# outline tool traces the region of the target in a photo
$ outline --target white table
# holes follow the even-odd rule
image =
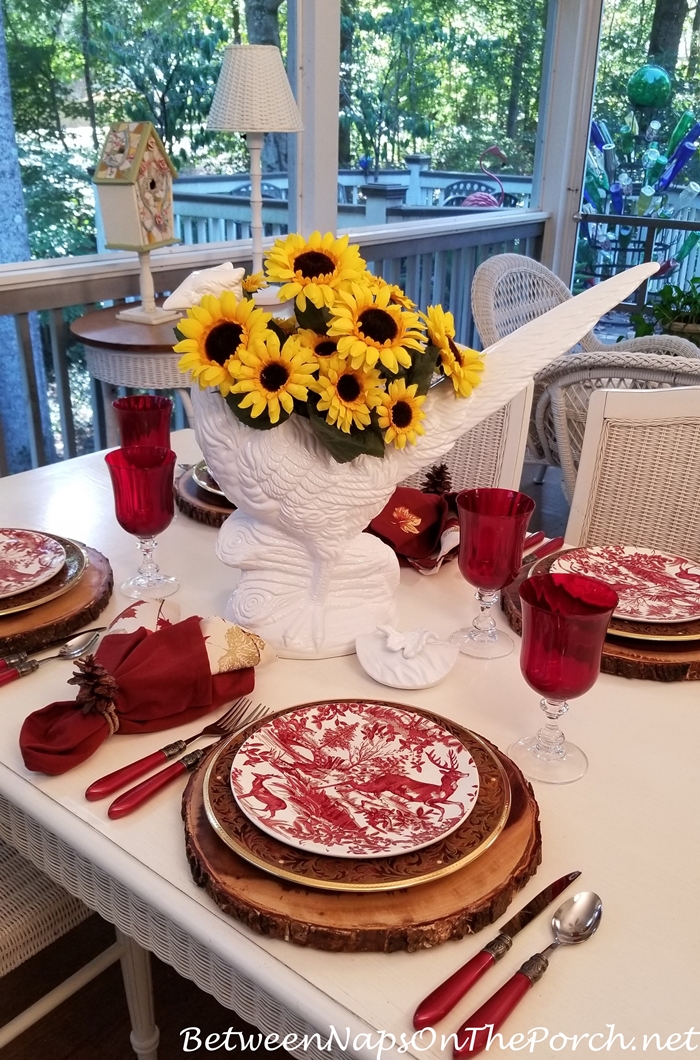
[[[575,1055],[631,1056],[617,1041],[608,1046],[609,1023],[642,1053],[645,1035],[682,1035],[670,1045],[681,1050],[698,1017],[698,776],[700,740],[700,684],[666,685],[602,676],[593,690],[573,706],[563,728],[589,754],[590,770],[583,780],[565,787],[536,786],[543,831],[543,865],[515,901],[516,909],[550,881],[575,867],[584,871],[577,886],[601,893],[605,911],[599,933],[583,947],[557,952],[547,975],[535,986],[508,1023],[506,1036],[543,1026],[551,1035],[603,1035],[580,1043]],[[415,954],[329,954],[259,937],[224,915],[192,881],[185,858],[178,791],[170,787],[138,813],[114,823],[107,820],[105,803],[87,803],[81,794],[93,779],[162,745],[163,734],[114,737],[81,767],[54,779],[25,771],[16,738],[25,714],[67,693],[71,664],[56,662],[0,691],[0,793],[7,801],[0,817],[0,834],[118,927],[268,1033],[320,1033],[324,1043],[333,1024],[352,1056],[377,1058],[378,1031],[411,1037],[411,1012],[420,998],[485,944],[496,932],[489,929],[476,937]],[[137,567],[137,547],[113,518],[111,490],[100,453],[0,480],[0,522],[79,537],[111,558],[117,583]],[[461,658],[448,678],[436,688],[395,697],[444,714],[480,732],[503,748],[541,723],[537,698],[520,677],[517,654],[491,663]],[[182,615],[221,613],[234,576],[214,556],[215,531],[179,515],[160,540],[158,562],[179,578]],[[384,696],[387,691],[370,680],[352,657],[314,662],[278,661],[259,671],[255,696],[274,709],[327,696]],[[398,597],[403,628],[425,625],[445,634],[474,615],[472,592],[452,563],[432,578],[404,570]],[[440,1048],[440,1033],[449,1034],[529,956],[551,940],[545,914],[517,937],[511,952],[438,1028],[438,1041],[409,1044],[410,1056],[451,1057]],[[560,1037],[524,1053],[542,1058],[573,1055],[573,1045]],[[192,461],[198,455],[191,430],[173,436],[180,460]],[[125,605],[117,590],[104,617],[109,619]],[[313,1044],[304,1056],[328,1057]],[[657,1055],[654,1037],[644,1055]]]

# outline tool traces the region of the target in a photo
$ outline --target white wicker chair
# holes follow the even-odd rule
[[[601,390],[591,394],[578,474],[566,536],[567,543],[586,545],[620,544],[655,548],[700,561],[700,387],[641,391]],[[700,385],[700,367],[696,381]]]
[[[649,390],[700,385],[700,358],[689,359],[649,354],[620,353],[612,352],[561,356],[539,374],[536,381],[540,396],[536,401],[534,416],[538,440],[546,463],[561,466],[564,493],[570,502],[573,496],[591,394],[599,389]]]
[[[45,875],[0,838],[0,979],[88,918],[93,911]],[[121,958],[133,1030],[131,1040],[136,1056],[155,1060],[158,1036],[153,1020],[149,956],[117,930],[117,941],[0,1029],[0,1050],[115,962]],[[131,965],[127,973],[125,961]]]
[[[441,462],[446,465],[453,491],[481,487],[495,487],[518,490],[522,473],[528,426],[533,396],[533,385],[531,382],[518,397],[463,435]],[[428,469],[424,468],[400,484],[421,489]]]
[[[473,316],[483,347],[489,346],[572,296],[565,284],[553,273],[540,263],[523,255],[505,254],[493,256],[481,264],[475,273],[471,294]],[[664,335],[648,336],[626,340],[613,345],[601,343],[590,331],[576,347],[576,351],[623,354],[628,353],[644,353],[689,358],[700,357],[700,352],[694,344],[685,339]],[[541,463],[548,464],[547,454],[541,444],[533,421],[530,427],[528,442],[529,456]],[[534,408],[536,409],[542,390],[541,373],[535,379]]]

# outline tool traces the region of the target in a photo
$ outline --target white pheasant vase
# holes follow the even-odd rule
[[[352,653],[357,635],[398,620],[394,598],[400,575],[395,554],[374,536],[362,532],[389,499],[397,483],[443,456],[464,433],[515,397],[537,371],[570,348],[605,314],[659,267],[654,263],[642,265],[602,283],[541,316],[488,349],[482,382],[469,400],[456,399],[448,381],[432,389],[424,405],[426,434],[401,452],[388,446],[383,459],[363,455],[346,464],[337,464],[315,437],[306,419],[296,415],[272,430],[253,430],[237,420],[218,391],[192,389],[196,436],[208,465],[225,494],[237,507],[221,528],[216,546],[219,559],[242,572],[227,605],[225,617],[263,636],[282,657],[316,659]]]

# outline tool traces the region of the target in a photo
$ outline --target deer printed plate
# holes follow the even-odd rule
[[[52,578],[64,566],[67,552],[59,540],[38,532],[21,529],[11,529],[1,528],[0,533],[0,600],[36,588]]]
[[[649,548],[637,548],[616,545],[572,549],[558,557],[550,567],[550,573],[575,573],[597,578],[612,587],[618,595],[619,602],[614,614],[618,619],[641,622],[679,623],[700,619],[700,566],[688,559],[671,555]]]
[[[264,723],[242,744],[232,763],[230,780],[234,797],[245,815],[265,833],[303,851],[353,859],[397,855],[421,849],[452,833],[467,819],[479,795],[479,777],[475,761],[460,740],[431,720],[407,710],[377,702],[330,701],[293,710]]]

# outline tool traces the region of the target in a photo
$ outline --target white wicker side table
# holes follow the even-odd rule
[[[116,387],[123,386],[144,389],[178,389],[189,421],[192,422],[192,410],[189,396],[190,376],[179,373],[177,365],[181,355],[173,353],[172,347],[176,340],[173,322],[151,325],[116,319],[116,315],[124,307],[114,306],[86,314],[71,323],[70,333],[84,345],[88,370],[101,386],[105,414],[106,446],[118,445],[116,422],[112,402],[117,396]]]

